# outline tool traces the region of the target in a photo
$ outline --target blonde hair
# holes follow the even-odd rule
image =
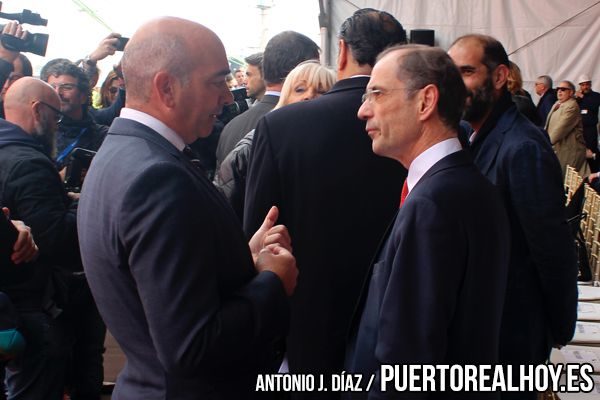
[[[523,88],[523,82],[521,73],[520,69],[516,63],[509,61],[509,71],[507,83],[507,88],[511,94],[516,95],[525,95]]]
[[[289,104],[290,96],[295,86],[301,81],[305,81],[307,85],[316,88],[319,93],[324,93],[331,89],[335,82],[336,78],[334,71],[321,65],[316,60],[310,60],[298,64],[287,76],[282,87],[281,94],[279,101],[275,107],[275,109],[282,107]]]

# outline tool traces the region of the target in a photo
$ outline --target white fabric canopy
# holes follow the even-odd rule
[[[329,63],[334,65],[337,54],[337,35],[342,22],[359,8],[369,7],[390,12],[400,21],[408,33],[413,29],[434,29],[436,46],[447,49],[456,37],[474,32],[493,36],[502,42],[510,57],[521,68],[525,88],[536,98],[533,85],[538,75],[549,74],[557,84],[560,80],[570,80],[576,85],[580,74],[586,74],[592,77],[594,90],[600,91],[600,0],[400,0],[322,0],[331,19],[330,33],[326,47],[329,51]]]

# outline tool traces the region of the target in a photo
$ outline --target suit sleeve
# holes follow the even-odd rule
[[[554,154],[535,143],[529,142],[520,146],[509,159],[510,165],[508,167],[511,202],[522,227],[533,262],[540,278],[546,315],[549,321],[554,343],[565,344],[571,339],[575,327],[577,303],[577,269],[575,257],[574,242],[566,223],[560,168]]]
[[[552,129],[548,129],[552,145],[562,140],[575,129],[581,118],[579,108],[576,104],[562,104],[560,112],[561,112],[560,117],[555,125],[552,126]]]
[[[388,277],[379,275],[375,264],[373,278],[387,283],[380,310],[377,342],[375,355],[379,364],[435,364],[445,359],[448,346],[448,330],[456,307],[457,293],[464,277],[466,262],[466,235],[458,220],[428,198],[414,198],[412,202],[407,202],[401,210],[390,238],[396,244],[388,247],[383,262],[393,264]],[[395,392],[389,384],[385,393],[380,391],[380,370],[378,369],[368,399],[401,398],[415,399],[428,398],[430,394],[402,393]]]
[[[284,334],[287,327],[288,304],[282,284],[274,274],[265,271],[251,279],[252,274],[246,274],[247,279],[240,281],[240,288],[224,288],[220,274],[228,272],[222,264],[243,260],[248,264],[233,266],[240,269],[253,267],[251,257],[241,232],[236,232],[219,211],[189,175],[175,165],[157,163],[138,178],[127,193],[120,215],[119,231],[129,254],[128,262],[143,306],[149,329],[158,357],[166,371],[184,376],[226,370],[233,365],[241,368],[249,361],[254,361],[255,353],[263,352],[267,343],[278,335]],[[147,182],[162,182],[150,189]],[[235,252],[241,253],[240,257],[230,257]]]
[[[273,205],[280,206],[282,197],[276,156],[273,149],[268,121],[266,118],[262,118],[255,131],[253,144],[251,149],[246,189],[244,209],[244,230],[248,238],[251,237],[261,225],[268,211]]]
[[[24,160],[15,165],[4,189],[6,198],[12,199],[10,207],[14,218],[23,220],[31,229],[35,240],[40,250],[40,257],[44,257],[47,262],[77,270],[82,269],[77,234],[75,210],[69,208],[69,201],[66,196],[64,187],[54,166],[48,160]]]

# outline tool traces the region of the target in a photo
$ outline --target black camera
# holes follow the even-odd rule
[[[67,166],[65,184],[66,190],[70,192],[79,193],[84,180],[91,163],[96,153],[97,152],[77,147],[70,153],[71,161]]]
[[[21,39],[11,35],[6,34],[2,34],[0,39],[4,47],[11,51],[28,52],[42,56],[45,56],[49,37],[48,34],[28,32],[24,39]],[[25,24],[46,26],[48,21],[42,18],[39,14],[31,12],[30,10],[25,9],[20,13],[13,13],[11,14],[0,12],[0,18],[18,21],[21,24]],[[4,25],[0,25],[0,32],[4,29]],[[0,2],[0,10],[2,7],[2,2]]]
[[[249,98],[247,94],[246,88],[242,87],[231,90],[233,97],[233,102],[224,106],[222,111],[218,118],[225,124],[229,122],[235,117],[240,114],[248,110],[249,106],[246,100]]]
[[[123,37],[119,37],[116,46],[115,46],[117,51],[124,51],[124,49],[129,40],[129,38]]]

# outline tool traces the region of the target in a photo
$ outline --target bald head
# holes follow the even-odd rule
[[[32,134],[35,123],[34,115],[32,115],[32,107],[35,103],[40,101],[48,104],[56,109],[60,109],[60,100],[56,92],[47,83],[35,78],[29,77],[25,77],[16,81],[8,90],[6,94],[4,104],[6,120],[21,126],[27,132]]]
[[[122,60],[122,68],[127,91],[126,106],[149,114],[163,122],[181,136],[186,143],[190,143],[200,137],[209,135],[216,117],[221,112],[222,106],[232,100],[225,79],[229,71],[229,66],[223,45],[218,37],[206,27],[191,21],[173,17],[164,17],[150,21],[138,29],[126,46]]]
[[[202,58],[194,56],[194,49],[204,48],[209,51],[213,47],[222,45],[219,39],[212,31],[201,25],[184,19],[172,17],[163,17],[149,22],[141,26],[132,37],[126,46],[122,60],[122,66],[125,83],[127,90],[127,101],[135,104],[148,102],[151,96],[153,79],[158,72],[165,71],[184,82],[188,81],[190,73],[202,63]]]
[[[48,155],[52,157],[55,155],[56,147],[56,140],[55,136],[57,128],[57,122],[60,115],[60,99],[58,95],[49,84],[38,79],[30,77],[25,77],[16,81],[7,91],[4,104],[6,120],[21,127],[24,131],[35,137],[44,148]]]

